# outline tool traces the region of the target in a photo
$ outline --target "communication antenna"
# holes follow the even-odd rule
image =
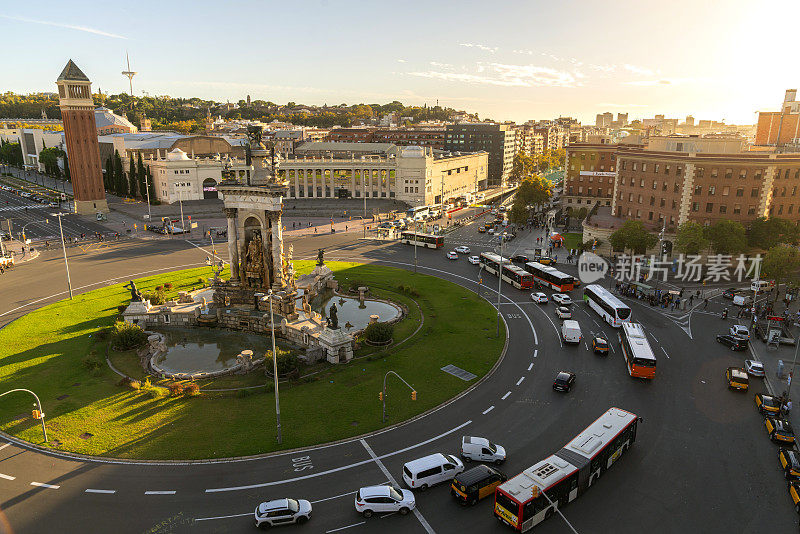
[[[130,94],[133,98],[132,81],[133,77],[138,73],[134,71],[131,71],[128,53],[126,50],[127,70],[122,72],[121,74],[129,78]]]

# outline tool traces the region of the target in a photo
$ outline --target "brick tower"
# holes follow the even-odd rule
[[[58,88],[59,98],[75,201],[75,211],[80,214],[91,214],[108,211],[104,188],[93,102],[91,92],[91,82],[87,77],[70,59],[56,81]]]

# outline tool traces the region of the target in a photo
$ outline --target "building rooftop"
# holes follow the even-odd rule
[[[304,142],[294,149],[296,154],[302,154],[308,152],[357,152],[374,154],[381,153],[388,153],[395,145],[391,143],[366,143],[344,142]]]
[[[70,59],[66,65],[57,79],[57,81],[83,81],[88,82],[90,81],[86,75],[80,70],[74,62]]]
[[[104,128],[115,125],[130,128],[135,131],[136,127],[125,117],[115,114],[110,109],[103,107],[99,107],[94,110],[96,127],[99,128]]]

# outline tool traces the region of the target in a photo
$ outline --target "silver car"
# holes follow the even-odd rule
[[[310,519],[312,512],[312,506],[308,500],[285,498],[261,503],[255,510],[255,525],[261,529],[288,524],[301,524],[305,523]]]

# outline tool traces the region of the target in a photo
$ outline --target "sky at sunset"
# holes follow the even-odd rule
[[[77,0],[52,5],[12,3],[0,9],[0,28],[5,36],[0,63],[0,91],[28,92],[55,91],[54,80],[70,57],[93,81],[93,90],[116,93],[128,90],[127,79],[122,76],[126,50],[136,72],[133,92],[236,101],[250,94],[252,99],[315,104],[383,103],[396,99],[408,104],[440,104],[479,113],[482,118],[521,121],[567,115],[591,124],[600,111],[628,112],[631,118],[663,113],[670,117],[724,120],[729,123],[754,123],[756,110],[777,110],[786,89],[800,86],[800,70],[796,62],[797,25],[795,3],[762,1],[568,1],[555,2],[417,1],[391,2],[320,1],[290,2],[257,1],[100,3]]]

